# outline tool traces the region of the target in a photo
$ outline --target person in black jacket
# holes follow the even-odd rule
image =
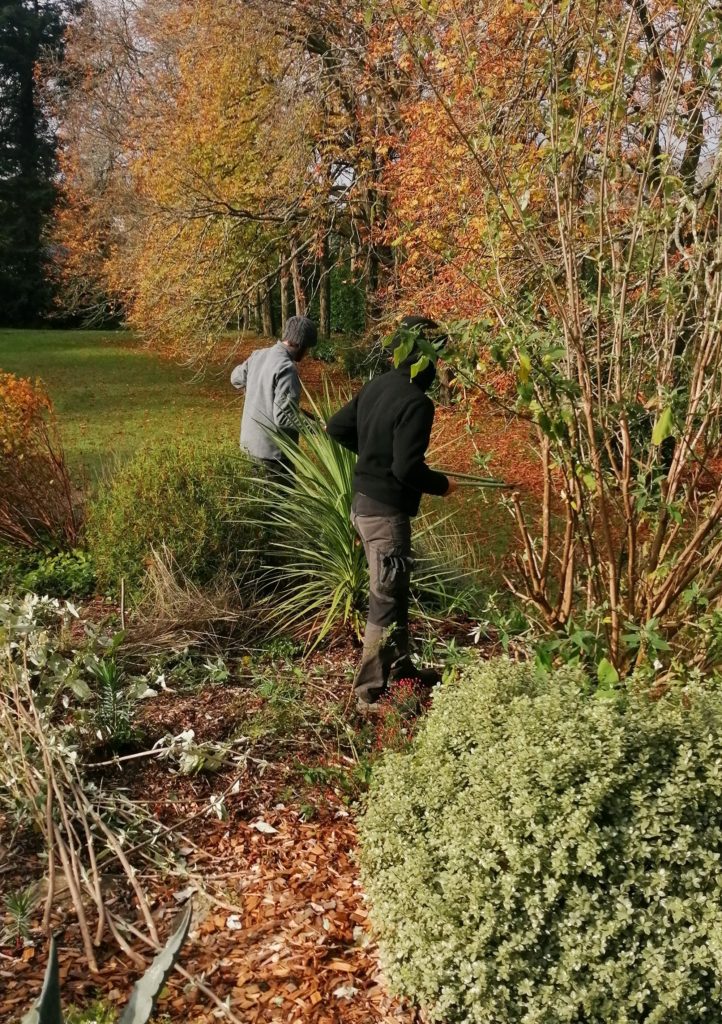
[[[430,469],[425,462],[435,411],[433,402],[426,393],[436,376],[433,362],[412,378],[411,369],[421,352],[415,347],[398,367],[368,382],[358,394],[329,420],[326,431],[338,443],[358,454],[353,483],[352,521],[364,547],[370,574],[369,608],[361,662],[353,684],[360,712],[372,712],[391,681],[411,677],[427,685],[439,680],[438,673],[416,669],[409,657],[408,613],[411,554],[410,518],[417,514],[422,494],[449,495],[456,485],[443,474]],[[429,337],[439,326],[424,316],[405,318],[391,348],[401,345],[411,332]]]

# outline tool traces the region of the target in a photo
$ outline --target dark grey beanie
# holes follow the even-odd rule
[[[289,347],[299,352],[304,352],[317,343],[317,329],[312,320],[304,316],[292,316],[287,321],[282,341],[287,343]]]

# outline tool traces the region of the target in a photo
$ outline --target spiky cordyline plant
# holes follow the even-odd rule
[[[280,630],[304,637],[312,647],[324,640],[337,622],[349,624],[358,632],[361,625],[361,608],[367,581],[367,572],[363,548],[358,544],[350,519],[354,455],[333,441],[322,427],[333,404],[328,388],[321,403],[306,395],[315,419],[301,420],[299,444],[283,433],[274,433],[274,441],[294,468],[294,478],[289,483],[266,480],[252,500],[256,505],[258,526],[266,530],[269,560],[263,582],[272,592],[268,600],[273,606],[273,616]]]
[[[294,477],[289,483],[266,480],[253,499],[258,510],[256,523],[268,532],[269,563],[263,581],[271,592],[267,599],[279,630],[304,638],[310,650],[322,642],[336,625],[350,625],[359,635],[364,619],[368,579],[365,555],[351,523],[352,482],[356,456],[329,438],[322,425],[342,399],[331,397],[327,387],[323,400],[318,403],[307,395],[314,417],[300,422],[299,444],[281,433],[273,433],[275,443],[294,468]],[[415,542],[433,540],[418,567],[417,582],[426,596],[431,598],[435,610],[458,608],[462,590],[468,603],[470,574],[455,558],[450,565],[437,555],[442,547],[439,537],[451,515],[421,517],[416,523]]]

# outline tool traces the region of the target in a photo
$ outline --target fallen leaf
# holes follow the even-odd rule
[[[259,821],[252,823],[251,827],[264,834],[275,834],[279,831],[268,823],[263,820],[259,820]]]
[[[348,985],[346,986],[340,986],[333,991],[333,996],[339,999],[350,999],[358,993],[359,989],[352,985]]]

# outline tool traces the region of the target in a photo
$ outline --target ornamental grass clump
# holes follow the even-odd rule
[[[700,683],[659,696],[640,691],[600,700],[582,674],[567,669],[543,676],[532,667],[496,659],[467,670],[459,680],[442,687],[409,753],[389,755],[377,772],[361,827],[363,877],[388,976],[394,988],[422,1006],[429,1021],[463,1024],[689,1024],[721,1018],[722,997],[722,694]]]
[[[320,424],[330,415],[331,397],[327,391],[324,403],[316,404],[307,393],[306,398],[314,413],[314,420],[300,418],[298,440],[283,432],[272,433],[274,442],[294,471],[287,480],[264,480],[251,500],[254,513],[253,523],[262,535],[266,558],[263,581],[269,594],[266,609],[278,632],[305,641],[310,648],[319,644],[339,625],[349,625],[358,633],[362,622],[362,605],[367,582],[367,573],[363,549],[357,544],[350,518],[355,456],[334,442]]]
[[[342,627],[349,627],[360,637],[366,613],[368,582],[367,559],[351,521],[355,455],[335,442],[322,426],[344,399],[327,391],[320,403],[305,395],[314,417],[301,417],[298,424],[299,440],[277,431],[272,438],[293,470],[286,480],[266,480],[242,504],[241,511],[264,537],[266,560],[262,581],[269,595],[265,607],[278,632],[302,641],[310,651]],[[436,619],[459,614],[479,618],[489,602],[478,566],[477,550],[468,535],[457,528],[449,513],[439,515],[432,512],[415,519],[413,539],[416,565],[411,579],[414,614]],[[256,509],[253,518],[248,517],[248,508]]]

